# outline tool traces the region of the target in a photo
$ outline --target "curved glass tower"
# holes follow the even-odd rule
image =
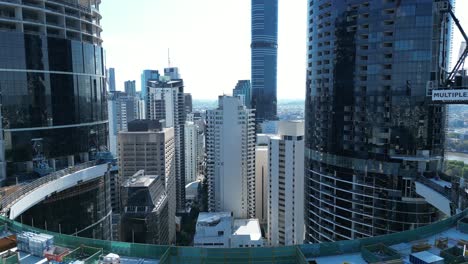
[[[101,0],[9,0],[0,2],[0,83],[4,136],[4,148],[8,177],[23,175],[45,166],[58,169],[88,160],[89,155],[103,146],[107,146],[107,109],[105,84],[104,52],[102,46],[99,7]]]
[[[445,118],[446,112],[445,107],[431,104],[427,88],[440,83],[441,74],[448,64],[449,38],[450,27],[446,15],[441,11],[439,1],[429,0],[407,1],[332,0],[316,1],[308,0],[308,61],[306,103],[306,146],[305,205],[306,241],[310,243],[362,238],[412,229],[438,220],[440,213],[415,193],[415,180],[419,177],[432,177],[438,172],[444,149]]]
[[[251,48],[251,67],[252,89],[252,107],[256,109],[256,120],[260,122],[264,120],[277,120],[277,46],[278,24],[278,0],[252,0],[252,6],[251,11],[252,15],[251,28],[252,39]]]

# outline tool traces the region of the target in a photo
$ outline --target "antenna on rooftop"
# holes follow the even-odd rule
[[[168,47],[168,67],[170,68],[171,67],[170,54],[170,50]]]

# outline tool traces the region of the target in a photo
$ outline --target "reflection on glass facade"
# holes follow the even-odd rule
[[[106,240],[111,239],[111,213],[110,186],[109,175],[108,174],[97,179],[80,184],[61,192],[52,195],[44,201],[34,206],[19,216],[16,220],[25,224],[50,231],[59,233]]]
[[[252,14],[251,29],[252,38],[251,47],[251,68],[252,90],[252,108],[256,108],[256,120],[260,122],[264,120],[277,120],[277,50],[278,20],[278,0],[252,0],[252,6],[251,10]]]
[[[89,6],[81,6],[79,1],[69,1],[61,3],[49,1],[31,1],[16,6],[12,3],[3,3],[2,7],[10,16],[0,22],[0,85],[5,146],[5,157],[7,164],[7,177],[13,177],[34,171],[39,162],[57,169],[88,160],[90,154],[107,145],[107,104],[106,99],[104,53],[101,45],[98,7],[100,1],[90,1]],[[37,151],[33,142],[41,142],[41,150]],[[27,8],[34,3],[34,9]]]
[[[429,224],[440,218],[439,212],[415,193],[415,177],[436,175],[443,155],[446,111],[444,106],[431,105],[425,88],[432,82],[438,84],[441,70],[447,66],[448,43],[449,27],[446,18],[437,8],[436,1],[430,0],[406,1],[333,0],[317,1],[308,0],[308,61],[306,101],[306,159],[305,198],[306,242],[311,243],[362,238],[406,230]]]

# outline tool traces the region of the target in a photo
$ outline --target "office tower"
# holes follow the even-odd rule
[[[206,137],[207,167],[208,191],[208,206],[210,212],[215,212],[228,211],[233,212],[234,218],[243,218],[254,217],[255,213],[255,141],[254,110],[248,109],[243,105],[239,97],[225,96],[220,96],[217,109],[206,111],[207,120]]]
[[[243,103],[247,108],[251,108],[252,107],[251,103],[252,97],[252,88],[250,82],[250,80],[239,80],[236,86],[233,90],[233,96],[242,96]]]
[[[122,184],[122,205],[123,207],[121,219],[121,241],[127,242],[152,244],[169,245],[171,242],[168,231],[170,227],[168,202],[169,198],[166,194],[164,180],[163,176],[157,175],[146,175],[142,169]]]
[[[125,81],[124,85],[125,91],[126,94],[131,97],[135,97],[136,95],[136,84],[135,80],[132,81],[128,80],[130,81]]]
[[[268,206],[268,199],[269,195],[268,193],[269,175],[268,162],[269,164],[268,155],[268,151],[269,135],[261,134],[257,134],[257,137],[255,149],[255,217],[259,220],[261,225],[264,226],[267,224]]]
[[[313,1],[309,0],[308,61],[306,97],[305,162],[305,209],[306,241],[310,243],[362,238],[408,230],[429,224],[439,219],[438,212],[415,193],[415,178],[420,175],[435,175],[439,169],[440,157],[444,156],[445,106],[431,104],[426,88],[431,83],[440,83],[442,67],[447,68],[449,49],[449,34],[447,13],[441,13],[436,1]]]
[[[147,109],[147,107],[148,101],[147,103],[148,95],[148,87],[147,82],[150,81],[158,81],[160,76],[158,71],[157,70],[153,70],[147,69],[148,70],[144,70],[141,75],[141,99],[143,99],[145,103],[145,109]],[[148,119],[148,116],[145,115],[145,119]]]
[[[109,67],[107,76],[108,80],[108,92],[111,92],[116,91],[115,78],[115,68],[110,68]]]
[[[47,164],[57,169],[72,166],[76,163],[87,161],[90,153],[107,146],[107,104],[106,99],[104,54],[102,46],[99,7],[101,1],[86,1],[70,0],[66,2],[54,1],[2,1],[2,18],[0,22],[0,86],[2,97],[3,132],[5,141],[5,159],[7,163],[7,175],[13,179],[32,172],[41,166]]]
[[[198,141],[199,137],[198,136],[198,126],[192,121],[186,121],[185,124],[185,156],[185,183],[187,184],[197,180],[198,170],[198,145],[199,147]],[[193,115],[192,113],[188,115]]]
[[[168,198],[169,212],[169,237],[171,242],[175,242],[175,231],[176,193],[175,162],[174,157],[175,147],[174,128],[164,128],[161,122],[154,120],[136,120],[129,123],[128,132],[119,132],[118,138],[119,166],[119,182],[122,183],[129,179],[139,170],[144,170],[147,175],[155,175],[163,177]]]
[[[144,99],[140,99],[142,98],[140,96],[136,96],[138,97],[135,97],[136,111],[136,119],[141,119],[139,120],[146,119],[146,107]]]
[[[179,72],[179,71],[178,67],[167,67],[169,68],[164,68],[164,76],[168,77],[172,80],[176,80],[181,79]]]
[[[278,44],[277,40],[278,26],[278,0],[252,0],[251,15],[252,19],[251,24],[251,70],[252,92],[252,108],[256,109],[256,122],[262,122],[265,120],[277,120],[277,48]]]
[[[270,245],[275,246],[302,244],[304,240],[304,121],[279,121],[278,128],[278,134],[270,136],[268,156],[269,164],[269,178],[268,191],[269,195],[268,206],[268,239]]]
[[[162,81],[149,81],[148,84],[148,105],[147,114],[150,120],[165,120],[165,127],[173,127],[175,136],[175,167],[177,198],[177,209],[180,213],[185,211],[185,154],[184,133],[185,117],[183,80]]]
[[[189,93],[184,93],[184,98],[185,110],[186,114],[192,113],[193,112],[192,99],[192,95]]]

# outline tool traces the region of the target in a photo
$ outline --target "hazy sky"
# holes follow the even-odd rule
[[[140,87],[140,74],[143,69],[156,69],[162,71],[168,64],[168,48],[170,48],[171,65],[179,67],[185,86],[185,91],[191,93],[195,99],[214,99],[222,93],[230,94],[239,79],[250,79],[250,0],[103,0],[101,7],[104,46],[106,53],[107,67],[116,67],[116,84],[118,90],[123,90],[123,81],[136,79],[138,91]],[[305,90],[307,12],[307,0],[279,0],[278,99],[291,99],[304,98]],[[468,0],[457,0],[457,15],[466,31],[468,31],[468,16],[461,13],[468,11]],[[457,55],[461,38],[458,32],[454,35],[455,53]]]

